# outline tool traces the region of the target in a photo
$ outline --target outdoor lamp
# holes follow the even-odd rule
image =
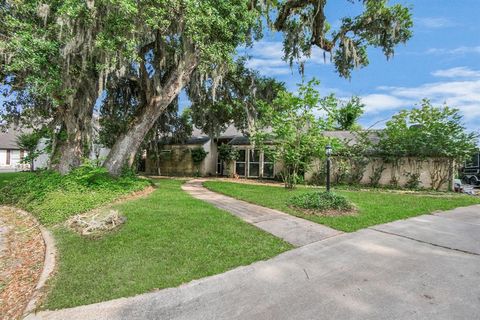
[[[328,157],[330,157],[332,152],[332,148],[330,144],[328,144],[325,149],[326,151],[327,158]]]
[[[330,192],[330,187],[331,183],[330,178],[331,160],[330,157],[332,153],[332,148],[330,144],[327,144],[326,149],[325,147],[327,158],[327,167],[326,186],[326,191],[329,192]]]

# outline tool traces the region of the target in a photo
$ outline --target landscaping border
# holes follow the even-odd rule
[[[45,246],[44,262],[42,271],[36,286],[35,287],[29,302],[28,303],[23,312],[23,318],[27,317],[29,314],[33,313],[38,306],[37,305],[45,293],[44,288],[47,281],[53,273],[55,269],[56,265],[57,252],[54,238],[50,231],[44,227],[37,221],[38,225],[37,225],[42,235]],[[28,211],[27,213],[33,217]],[[20,211],[27,212],[22,210]]]

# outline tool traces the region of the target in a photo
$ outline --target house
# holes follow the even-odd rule
[[[3,130],[0,130],[0,172],[6,172],[25,171],[30,169],[30,165],[21,163],[22,159],[27,155],[26,151],[20,149],[17,143],[17,137],[22,132],[17,129],[9,127],[10,128],[3,128]]]
[[[280,172],[281,168],[262,151],[254,148],[248,137],[231,125],[218,138],[211,138],[200,130],[195,129],[191,137],[183,143],[170,143],[169,140],[162,142],[159,161],[152,150],[147,151],[145,170],[146,174],[158,174],[170,176],[192,176],[196,175],[207,176],[235,176],[249,178],[261,178],[272,179]],[[218,147],[223,144],[228,144],[238,151],[238,156],[236,160],[230,163],[225,163],[219,159]],[[202,148],[208,153],[206,157],[198,167],[192,162],[191,151],[195,148]]]
[[[160,156],[155,158],[151,150],[147,150],[145,170],[147,174],[174,176],[233,176],[243,178],[256,178],[271,179],[280,176],[283,168],[281,163],[269,158],[263,151],[256,149],[247,137],[233,126],[229,126],[218,138],[211,138],[196,128],[193,134],[185,143],[171,143],[165,140],[160,147]],[[331,175],[333,183],[350,184],[361,184],[377,186],[387,186],[447,190],[452,183],[454,170],[453,165],[448,159],[436,158],[423,158],[405,157],[392,161],[376,154],[373,152],[358,159],[354,157],[348,158],[337,155],[332,156],[332,170]],[[308,171],[304,173],[304,178],[307,183],[324,185],[325,181],[325,159],[317,159],[312,164]],[[326,137],[339,140],[348,145],[354,145],[360,143],[357,135],[348,131],[327,131],[323,133]],[[238,151],[238,156],[236,160],[226,163],[220,160],[218,149],[222,144],[228,144]],[[191,151],[196,148],[203,148],[208,154],[200,165],[195,165],[192,160]],[[368,133],[367,138],[374,144],[379,142],[378,132],[373,131]]]

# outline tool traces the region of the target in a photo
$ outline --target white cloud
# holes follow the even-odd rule
[[[431,29],[442,28],[455,26],[457,24],[455,23],[449,19],[440,17],[425,17],[423,18],[419,18],[415,19],[415,21],[419,26]]]
[[[441,48],[431,48],[424,52],[427,54],[444,55],[446,54],[449,55],[454,55],[475,54],[480,54],[480,46],[462,46],[455,48],[451,49]]]
[[[439,70],[432,72],[432,75],[437,77],[456,78],[480,78],[480,70],[473,70],[467,67],[454,67],[456,68],[445,69]]]
[[[292,73],[289,63],[283,60],[284,53],[283,52],[283,45],[281,42],[269,41],[260,41],[254,44],[253,48],[247,49],[243,52],[253,57],[246,62],[247,67],[257,70],[261,73],[268,76],[281,75]],[[305,59],[307,64],[311,63],[316,64],[330,64],[330,59],[328,55],[324,55],[322,50],[315,47],[313,49],[310,57]]]
[[[388,87],[378,87],[379,93],[375,93],[363,96],[362,100],[366,105],[366,114],[369,118],[378,117],[378,114],[397,111],[401,109],[414,107],[417,104],[424,98],[429,98],[434,105],[441,105],[445,103],[451,107],[458,108],[463,115],[468,128],[476,130],[480,129],[480,76],[475,79],[427,83],[416,87],[398,87],[394,86]],[[470,69],[461,69],[458,73],[459,75],[472,74],[468,72],[462,72]],[[438,74],[442,75],[443,71]]]
[[[396,110],[409,105],[411,101],[406,99],[402,99],[394,96],[390,94],[380,94],[369,94],[361,97],[362,102],[366,105],[365,110],[368,113],[378,113],[384,111]]]

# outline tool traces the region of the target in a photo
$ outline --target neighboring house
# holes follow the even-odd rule
[[[21,132],[12,128],[8,128],[6,132],[0,131],[0,172],[6,172],[25,171],[30,169],[30,165],[21,163],[21,160],[27,155],[26,151],[20,149],[17,144],[17,137]]]

